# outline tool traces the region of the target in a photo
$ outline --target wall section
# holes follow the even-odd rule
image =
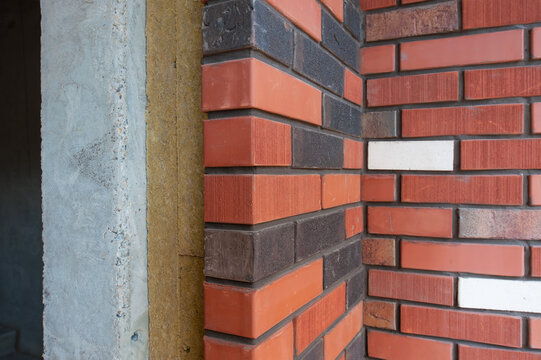
[[[361,51],[361,70],[366,80],[366,112],[362,115],[363,137],[367,139],[367,171],[362,180],[362,200],[367,202],[367,235],[363,240],[363,263],[368,266],[368,297],[365,303],[364,323],[367,328],[367,348],[369,357],[380,359],[477,359],[541,359],[539,322],[540,274],[539,250],[541,235],[538,195],[541,152],[539,133],[540,69],[539,63],[541,8],[539,1],[504,1],[492,0],[375,2],[360,1],[365,10],[366,44]]]
[[[233,0],[208,2],[203,13],[203,111],[208,112],[209,120],[204,122],[205,200],[205,359],[358,359],[364,356],[364,338],[362,324],[365,276],[361,264],[361,233],[363,229],[363,209],[361,205],[360,170],[363,166],[363,144],[360,140],[360,112],[362,100],[362,81],[359,75],[361,22],[358,4],[350,1],[294,1]]]

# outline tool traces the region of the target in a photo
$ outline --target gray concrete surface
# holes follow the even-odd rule
[[[44,265],[44,359],[146,359],[148,343],[148,318],[146,248],[145,97],[145,9],[143,0],[102,0],[98,1],[42,0],[42,170]]]
[[[16,330],[18,334],[17,349],[37,356],[42,353],[42,278],[41,201],[40,184],[41,180],[40,161],[40,19],[39,0],[1,0],[0,5],[0,83],[0,324]]]

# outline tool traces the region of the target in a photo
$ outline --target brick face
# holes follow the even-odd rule
[[[405,235],[448,238],[452,237],[452,209],[422,208],[406,208],[384,207],[368,207],[368,232],[374,234]]]
[[[367,101],[369,107],[398,105],[403,104],[426,103],[449,101],[454,101],[458,100],[458,72],[447,72],[445,73],[429,74],[382,78],[367,80]]]
[[[531,210],[505,209],[482,209],[470,208],[459,210],[459,236],[466,238],[492,238],[513,239],[536,240],[541,240],[541,234],[539,231],[541,224],[541,211]]]
[[[396,175],[362,175],[361,182],[361,200],[369,202],[391,202],[396,200]]]
[[[466,71],[464,75],[465,81],[464,89],[466,99],[476,100],[483,99],[513,97],[536,96],[541,95],[541,66],[529,66],[527,67],[517,67],[490,69],[474,70]]]
[[[507,104],[503,105],[497,105],[462,107],[451,107],[420,109],[407,109],[402,111],[402,136],[407,137],[439,136],[452,135],[475,135],[522,134],[524,125],[524,105],[520,104]]]
[[[404,175],[401,177],[402,183],[401,190],[402,202],[427,203],[451,203],[474,204],[519,205],[523,204],[523,177],[518,175],[488,176],[455,176],[423,175],[419,176],[413,175]]]
[[[317,41],[321,41],[321,8],[315,0],[301,0],[292,2],[288,0],[265,0],[269,3],[293,22]]]
[[[522,246],[506,245],[496,245],[424,242],[404,240],[401,243],[401,264],[403,268],[452,272],[463,272],[501,276],[524,276],[524,249]]]
[[[322,205],[324,209],[360,201],[361,184],[360,175],[338,175],[331,174],[331,175],[322,175]]]
[[[363,317],[365,326],[387,329],[396,330],[396,321],[397,307],[396,303],[392,302],[380,301],[365,301],[363,305],[364,311]]]
[[[301,353],[326,329],[339,317],[345,312],[346,301],[345,292],[345,284],[342,284],[325,297],[319,300],[295,318],[293,322],[295,330],[295,349],[297,354]]]
[[[411,273],[403,273],[394,271],[369,270],[369,296],[397,299],[452,306],[453,305],[454,287],[453,278],[448,276],[440,276]]]
[[[466,170],[510,169],[541,169],[541,139],[514,139],[512,140],[469,140],[461,142],[461,169]]]
[[[501,315],[496,315],[485,313],[469,312],[416,306],[401,305],[401,331],[406,333],[440,337],[462,340],[512,347],[520,347],[522,344],[522,322],[520,317]]]
[[[408,42],[401,45],[400,52],[400,66],[401,70],[410,70],[479,64],[498,63],[523,60],[524,54],[524,30],[511,30],[484,34],[463,36],[423,41]]]
[[[375,331],[368,331],[368,352],[369,356],[376,358],[392,360],[429,360],[434,359],[449,360],[453,359],[453,346],[451,343],[416,337],[400,335]]]
[[[361,329],[363,320],[362,303],[350,310],[346,316],[340,320],[341,321],[324,336],[324,360],[332,360],[336,358]]]
[[[541,360],[541,355],[537,353],[526,352],[520,351],[513,351],[500,349],[496,349],[477,347],[470,346],[464,345],[460,345],[458,350],[460,359],[463,360],[491,360],[495,359],[502,360]]]
[[[362,259],[364,264],[372,265],[395,266],[396,263],[395,239],[377,238],[366,238],[362,240]]]
[[[463,0],[463,28],[468,29],[486,27],[492,27],[516,24],[524,24],[541,21],[541,4],[536,0],[516,0],[511,2],[503,0]]]
[[[385,45],[381,46],[369,47],[361,49],[360,57],[361,65],[361,74],[371,74],[391,72],[396,71],[395,58],[395,45]]]
[[[541,277],[541,247],[532,247],[531,252],[531,270],[532,276],[537,277]]]

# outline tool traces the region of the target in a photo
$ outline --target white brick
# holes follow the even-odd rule
[[[468,308],[524,312],[541,313],[541,280],[530,281],[475,278],[460,278],[458,288],[458,297],[459,307]]]
[[[454,158],[454,141],[377,141],[368,143],[368,169],[373,170],[413,170],[436,171],[452,171]]]

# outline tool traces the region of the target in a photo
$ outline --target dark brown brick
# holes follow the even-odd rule
[[[469,208],[469,209],[459,209],[459,236],[465,238],[485,238],[508,239],[537,240],[541,240],[541,211],[534,210],[504,209],[481,209]]]
[[[392,138],[397,136],[397,111],[386,111],[384,112],[371,112],[363,113],[361,117],[361,133],[363,138]]]
[[[294,263],[294,225],[291,223],[268,228],[255,232],[251,232],[227,230],[205,230],[205,275],[224,279],[248,282],[255,282],[280,270]]]
[[[370,14],[366,15],[366,41],[376,41],[414,36],[448,32],[458,30],[458,9],[456,1],[450,1],[448,2],[388,11],[380,13]]]
[[[322,45],[348,65],[358,71],[360,66],[360,56],[359,45],[352,36],[348,34],[341,24],[332,16],[328,14],[325,10],[322,10]]]
[[[330,247],[344,240],[346,236],[345,233],[345,218],[343,210],[329,214],[301,220],[297,222],[296,253],[296,261],[304,259],[322,250]]]
[[[359,137],[361,133],[360,119],[361,115],[359,108],[351,105],[347,102],[330,95],[324,93],[323,102],[323,127]]]
[[[395,266],[396,264],[395,243],[395,239],[377,238],[367,238],[362,240],[362,260],[364,264],[372,265]]]
[[[337,169],[341,168],[343,164],[343,143],[342,138],[300,128],[293,128],[293,167],[298,168],[314,168]]]
[[[346,282],[347,298],[347,303],[348,309],[352,307],[357,304],[360,299],[365,297],[366,291],[367,278],[365,268],[363,270],[356,274]]]
[[[356,241],[336,250],[329,254],[324,256],[324,288],[327,288],[344,276],[357,268],[361,265],[361,241]]]
[[[353,4],[359,2],[355,0],[344,0],[344,24],[347,29],[358,39],[360,38],[361,34],[361,18],[358,6]]]
[[[366,339],[365,330],[363,329],[357,336],[349,345],[346,349],[346,360],[356,360],[365,359],[365,351],[366,345],[365,343]]]
[[[296,30],[295,35],[295,57],[293,65],[294,69],[308,78],[333,92],[342,96],[344,89],[344,66],[330,54],[308,37],[304,35],[300,32]]]
[[[287,21],[277,12],[262,0],[234,0],[205,6],[203,13],[203,25],[202,29],[203,41],[203,51],[205,55],[246,48],[253,48],[262,51],[282,63],[290,65],[293,58],[293,30]]]

